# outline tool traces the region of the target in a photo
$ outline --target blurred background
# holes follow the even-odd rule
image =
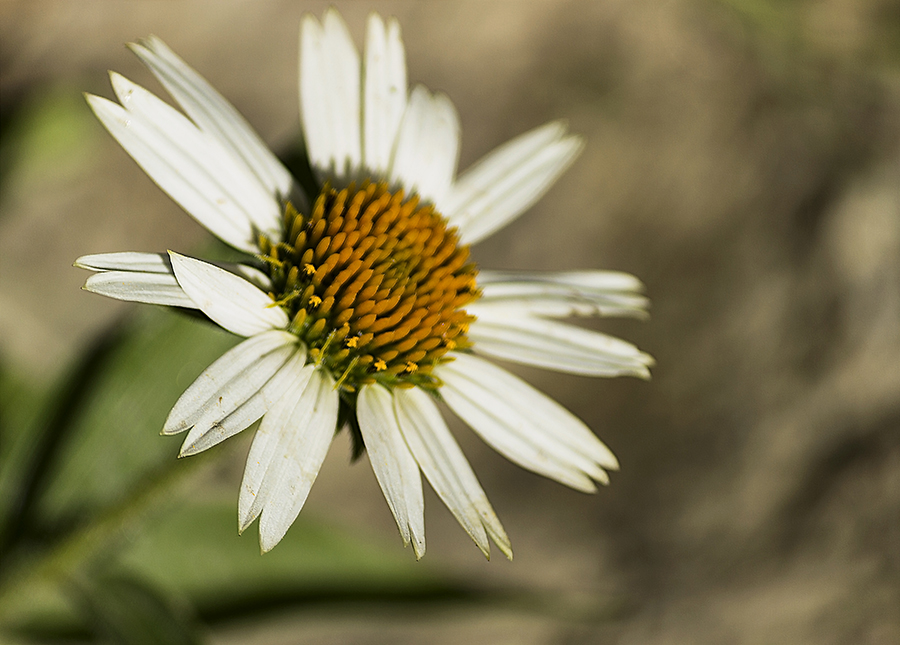
[[[348,438],[338,437],[298,521],[275,551],[260,557],[255,526],[238,538],[235,502],[251,431],[198,457],[175,461],[181,438],[157,436],[168,410],[196,374],[236,340],[212,326],[160,308],[119,303],[79,291],[87,274],[71,266],[80,254],[126,250],[221,254],[209,235],[156,187],[93,118],[80,92],[111,96],[107,68],[163,92],[123,43],[155,33],[212,82],[281,154],[297,145],[297,33],[302,13],[323,14],[326,2],[0,1],[0,209],[0,641],[16,643],[517,643],[900,643],[900,67],[900,5],[894,0],[653,0],[335,2],[361,47],[366,15],[373,10],[400,18],[411,80],[448,93],[462,117],[461,169],[509,138],[547,121],[564,117],[588,144],[579,160],[532,210],[473,251],[481,267],[525,270],[618,269],[641,277],[653,302],[650,322],[603,320],[595,326],[634,342],[657,358],[653,381],[591,379],[513,368],[586,420],[619,457],[623,468],[598,495],[583,495],[516,468],[459,425],[452,426],[513,542],[515,561],[485,560],[436,497],[426,490],[428,553],[420,563],[405,549],[365,458],[351,466]]]

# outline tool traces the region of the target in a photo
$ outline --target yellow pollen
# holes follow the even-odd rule
[[[309,276],[315,274],[316,270],[315,266],[311,264],[307,263],[303,265],[303,271],[305,275]]]
[[[346,346],[349,348],[356,348],[359,340],[358,337],[351,337],[346,339]]]
[[[381,359],[379,359],[375,361],[374,366],[377,372],[378,371],[382,371],[387,369],[387,365],[385,361]]]
[[[316,295],[314,295],[309,298],[308,304],[312,307],[317,307],[322,303],[322,299]]]
[[[409,373],[413,373],[417,371],[418,370],[418,366],[416,363],[412,362],[408,362],[405,367],[405,370]]]

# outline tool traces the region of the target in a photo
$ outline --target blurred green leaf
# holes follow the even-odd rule
[[[80,172],[86,161],[95,153],[97,141],[95,124],[84,104],[82,93],[78,88],[61,85],[41,89],[26,96],[16,97],[20,101],[4,107],[7,111],[0,123],[0,187],[6,187],[7,175],[16,174],[17,192],[28,193],[45,189],[47,172],[51,169],[56,177],[72,176]]]
[[[49,388],[42,389],[19,378],[0,363],[0,536],[6,536],[13,530],[9,524],[18,514],[21,488],[30,465],[31,457],[37,451],[41,438],[41,422],[45,416],[44,410],[52,404],[53,391]]]
[[[94,635],[117,645],[197,645],[201,642],[185,608],[178,607],[168,598],[142,580],[116,575],[107,575],[80,583],[75,592],[81,605],[90,619]]]
[[[211,362],[236,343],[237,338],[192,318],[153,308],[143,308],[122,343],[109,358],[91,391],[86,393],[77,418],[72,419],[68,443],[60,456],[55,474],[40,502],[40,515],[44,520],[57,525],[75,521],[101,508],[121,500],[141,480],[167,460],[174,460],[180,444],[179,438],[161,437],[159,434],[169,410],[183,391]]]
[[[167,513],[145,531],[122,555],[121,562],[128,570],[175,594],[184,594],[191,598],[202,614],[211,615],[251,610],[272,603],[304,602],[314,598],[336,599],[446,592],[450,588],[424,564],[416,562],[410,550],[397,549],[394,545],[383,545],[318,522],[316,518],[301,514],[279,546],[267,554],[260,554],[255,525],[240,537],[237,533],[237,513],[234,499],[200,503],[191,503]]]

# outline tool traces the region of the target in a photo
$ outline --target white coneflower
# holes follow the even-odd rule
[[[247,264],[215,265],[177,254],[117,253],[80,257],[76,265],[95,271],[84,288],[113,298],[198,309],[224,328],[246,339],[211,365],[179,398],[165,423],[164,434],[188,432],[180,454],[195,455],[262,419],[250,449],[239,497],[240,530],[260,516],[260,541],[263,552],[277,545],[300,512],[336,431],[346,426],[365,449],[404,540],[420,558],[425,551],[422,473],[486,556],[490,538],[511,558],[510,541],[435,403],[441,399],[495,449],[519,465],[582,491],[594,491],[618,465],[612,452],[574,415],[512,374],[481,358],[479,354],[576,374],[648,377],[651,358],[629,343],[555,320],[569,315],[645,315],[647,303],[637,279],[624,273],[594,271],[554,274],[479,272],[469,258],[469,247],[512,220],[536,201],[578,155],[582,142],[555,121],[509,141],[456,178],[459,124],[451,101],[418,85],[408,92],[404,51],[397,22],[370,15],[362,61],[338,12],[329,9],[321,23],[307,15],[300,26],[300,102],[306,150],[321,190],[304,196],[290,174],[231,105],[156,37],[131,47],[184,109],[187,117],[123,76],[110,75],[119,104],[94,96],[86,97],[99,119],[152,179],[191,215],[223,241],[251,255]]]

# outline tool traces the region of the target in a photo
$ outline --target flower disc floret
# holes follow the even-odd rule
[[[479,296],[476,284],[477,269],[470,260],[468,247],[459,243],[458,232],[430,205],[422,205],[417,195],[406,199],[404,191],[390,192],[386,183],[367,182],[338,191],[325,185],[307,216],[287,202],[284,211],[285,242],[275,243],[264,237],[260,240],[261,257],[270,272],[273,300],[287,311],[291,320],[289,329],[307,345],[309,360],[328,370],[344,393],[356,392],[361,385],[377,383],[388,386],[436,388],[438,383],[431,373],[448,351],[469,348],[466,332],[474,318],[464,308]]]

